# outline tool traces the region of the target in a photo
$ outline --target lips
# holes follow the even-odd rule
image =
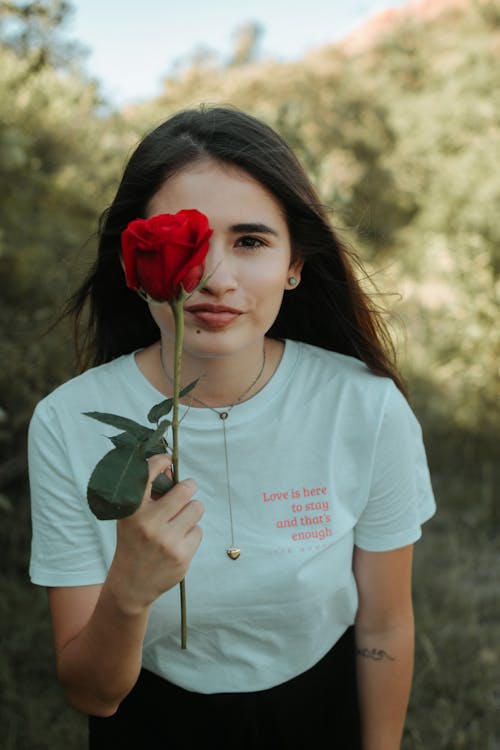
[[[235,321],[242,313],[242,311],[228,306],[205,304],[199,304],[186,307],[185,311],[193,316],[195,320],[198,324],[211,329],[225,328]]]

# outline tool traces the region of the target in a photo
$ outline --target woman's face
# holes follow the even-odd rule
[[[291,289],[288,279],[292,275],[300,279],[301,262],[292,264],[289,232],[281,204],[264,187],[244,171],[207,159],[192,164],[166,181],[149,202],[148,216],[164,213],[175,213],[182,209],[196,209],[206,215],[213,230],[205,265],[205,276],[209,276],[205,286],[192,294],[185,304],[184,350],[198,356],[221,356],[239,352],[250,346],[261,347],[263,338],[277,316],[285,289]],[[166,346],[173,341],[173,322],[169,305],[151,305],[151,312],[161,330]]]

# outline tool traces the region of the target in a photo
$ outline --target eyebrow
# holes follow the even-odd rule
[[[267,225],[260,223],[243,223],[239,224],[235,224],[230,227],[231,232],[235,233],[239,233],[244,232],[253,233],[270,234],[275,236],[279,236],[277,231]]]

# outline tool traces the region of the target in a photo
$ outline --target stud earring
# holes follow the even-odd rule
[[[291,287],[293,287],[297,285],[298,281],[296,277],[295,276],[291,276],[288,278],[288,282]]]

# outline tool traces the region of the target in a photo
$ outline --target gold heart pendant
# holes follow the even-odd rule
[[[227,555],[230,559],[234,560],[238,559],[241,553],[240,549],[235,547],[231,547],[226,550]]]

